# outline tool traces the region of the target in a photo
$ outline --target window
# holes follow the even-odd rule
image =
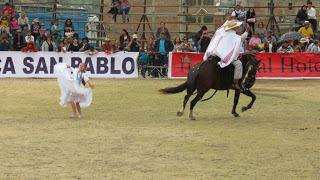
[[[197,2],[197,0],[189,0],[187,1],[188,5],[189,6],[195,6]]]
[[[214,5],[214,0],[203,0],[203,5]]]
[[[213,16],[209,15],[210,16],[204,16],[203,19],[203,23],[213,23]]]
[[[196,23],[197,21],[196,16],[187,16],[186,19],[187,22],[192,23]]]

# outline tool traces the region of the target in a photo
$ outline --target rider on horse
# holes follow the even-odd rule
[[[240,85],[238,80],[242,78],[243,68],[241,61],[238,58],[242,44],[248,35],[249,30],[248,25],[245,32],[241,36],[236,33],[241,32],[241,28],[242,22],[235,20],[228,20],[216,31],[206,51],[204,56],[204,60],[208,60],[210,56],[217,56],[221,59],[218,63],[222,69],[227,66],[231,63],[235,66],[234,77],[234,88],[243,91],[247,90],[242,83]]]

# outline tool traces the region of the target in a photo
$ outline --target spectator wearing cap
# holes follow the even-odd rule
[[[304,26],[300,28],[298,32],[302,34],[304,34],[302,35],[306,38],[312,38],[314,34],[312,27],[310,25],[309,21],[305,21],[304,24]]]
[[[47,51],[52,52],[57,50],[57,47],[55,43],[52,39],[52,36],[51,35],[47,35],[45,42],[44,40],[41,47],[42,52],[43,51]]]
[[[78,50],[81,52],[83,52],[91,49],[89,48],[91,47],[89,43],[89,39],[86,37],[85,36],[82,40],[82,41],[80,45],[81,48]]]
[[[0,42],[0,51],[9,51],[10,49],[10,45],[9,41],[6,37],[2,37],[1,41]]]
[[[30,29],[29,28],[29,20],[25,13],[23,12],[19,14],[18,23],[22,31]]]
[[[312,24],[312,28],[314,32],[317,32],[317,22],[316,13],[317,15],[316,9],[312,6],[312,2],[309,1],[307,4],[308,8],[307,9],[308,21]]]
[[[142,46],[138,40],[138,38],[137,34],[133,34],[132,39],[127,46],[127,50],[128,48],[130,52],[139,52],[141,47],[142,47]]]
[[[306,52],[307,50],[308,45],[309,41],[309,39],[305,38],[301,38],[300,41],[300,47],[302,52]]]
[[[11,7],[10,3],[6,3],[4,8],[2,10],[2,15],[5,16],[9,16],[9,18],[15,15],[13,14],[15,13],[13,8]]]
[[[162,37],[160,37],[162,32],[163,33],[164,33],[166,39],[170,40],[171,38],[171,36],[168,29],[165,25],[166,25],[165,22],[160,22],[160,27],[157,29],[156,34],[156,38],[158,39]]]
[[[31,30],[32,34],[34,37],[35,42],[37,41],[40,36],[40,32],[41,26],[40,22],[38,18],[35,18],[32,23],[30,30]]]

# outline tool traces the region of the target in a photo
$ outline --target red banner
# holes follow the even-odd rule
[[[256,58],[261,61],[257,76],[258,78],[263,79],[313,79],[315,78],[320,79],[320,54],[308,53],[257,53]],[[188,72],[193,66],[199,62],[203,61],[203,54],[193,53],[171,53],[169,59],[169,78],[186,78]]]

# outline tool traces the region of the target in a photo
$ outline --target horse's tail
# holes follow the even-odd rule
[[[179,93],[185,90],[186,89],[188,84],[187,81],[182,84],[176,87],[172,87],[161,89],[159,91],[164,94],[172,94]]]

